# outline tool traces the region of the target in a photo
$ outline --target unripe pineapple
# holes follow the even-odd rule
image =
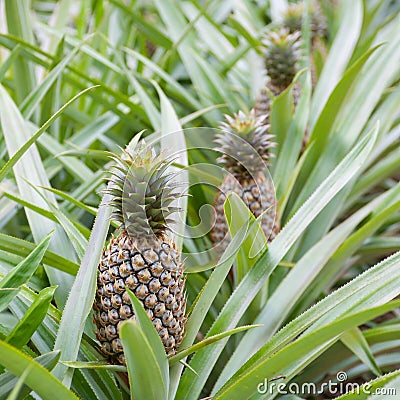
[[[266,71],[268,76],[267,89],[262,89],[256,101],[255,108],[256,117],[262,117],[267,120],[269,116],[271,104],[270,94],[273,96],[277,96],[283,92],[292,82],[299,68],[298,64],[300,59],[300,32],[290,33],[286,28],[281,28],[279,31],[269,31],[263,41],[264,47],[264,56]],[[300,90],[296,85],[293,89],[293,94],[294,104],[296,105],[300,96]]]
[[[310,16],[311,50],[310,64],[313,88],[315,87],[317,80],[317,74],[315,66],[314,57],[315,53],[319,53],[319,57],[326,58],[327,51],[325,43],[328,33],[326,19],[317,1],[310,2],[310,8],[309,12]],[[302,30],[305,7],[304,1],[297,3],[291,3],[286,10],[283,16],[283,20],[282,25],[289,30],[290,33],[301,32]]]
[[[124,150],[121,157],[116,156],[112,157],[116,163],[109,188],[105,191],[113,197],[111,203],[115,208],[112,218],[120,224],[118,236],[113,236],[103,252],[98,269],[97,289],[93,307],[97,338],[101,344],[101,352],[113,363],[125,364],[125,359],[119,335],[120,326],[124,320],[134,318],[133,309],[126,288],[131,289],[141,302],[159,334],[167,354],[173,354],[182,341],[185,322],[185,310],[186,304],[184,292],[183,264],[180,260],[180,255],[173,240],[167,234],[169,216],[178,209],[172,203],[181,195],[176,192],[176,185],[172,181],[174,174],[166,171],[171,163],[160,156],[155,156],[151,149],[141,143],[136,150],[128,149]]]
[[[266,36],[263,41],[265,53],[265,65],[270,81],[270,90],[276,95],[280,93],[290,85],[298,71],[298,64],[300,56],[300,41],[298,40],[300,36],[300,32],[291,33],[286,29],[282,28],[276,31],[272,30]]]
[[[287,8],[283,16],[282,25],[289,30],[290,34],[298,31],[302,32],[304,14],[305,10],[305,5],[302,1],[298,3],[290,3]],[[327,26],[325,18],[317,2],[313,1],[310,5],[310,26],[312,46],[317,40],[326,38],[327,34]]]
[[[221,133],[218,133],[216,141],[220,146],[218,150],[223,154],[218,160],[230,174],[226,175],[219,189],[215,204],[216,220],[211,233],[212,240],[217,245],[216,249],[219,253],[225,249],[228,243],[228,229],[223,207],[227,194],[234,192],[240,196],[256,218],[260,216],[264,211],[268,210],[261,219],[261,226],[267,238],[272,241],[279,229],[279,225],[275,219],[276,209],[276,203],[274,187],[266,175],[266,169],[270,157],[269,150],[276,144],[270,140],[274,137],[268,133],[269,125],[265,125],[264,118],[257,118],[252,110],[247,114],[240,112],[233,117],[225,115],[226,121],[220,125]]]

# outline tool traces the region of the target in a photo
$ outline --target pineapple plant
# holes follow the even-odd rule
[[[224,204],[228,195],[233,192],[238,194],[256,218],[265,212],[261,220],[261,226],[264,233],[270,241],[274,238],[279,229],[278,221],[276,219],[276,206],[275,191],[273,185],[266,175],[266,170],[270,157],[270,149],[276,144],[272,141],[273,135],[269,134],[269,125],[264,124],[265,117],[256,117],[255,110],[246,113],[240,111],[233,116],[225,115],[226,121],[220,124],[220,131],[217,135],[216,142],[219,146],[218,150],[223,154],[218,160],[228,172],[218,189],[218,194],[215,201],[216,220],[211,233],[211,238],[217,246],[218,253],[226,248],[227,242],[228,228],[224,213]]]
[[[317,80],[317,72],[314,57],[318,56],[320,58],[325,59],[327,54],[326,44],[325,44],[328,33],[326,19],[318,2],[314,1],[310,3],[309,13],[310,15],[310,30],[311,38],[310,61],[310,66],[313,85],[315,87]],[[293,3],[288,6],[283,16],[282,24],[290,33],[301,32],[303,27],[303,23],[305,10],[305,5],[303,1],[298,3]]]
[[[180,255],[173,240],[167,234],[171,214],[178,210],[171,205],[179,196],[176,185],[172,181],[174,174],[166,172],[170,163],[161,156],[155,156],[151,148],[142,143],[135,149],[129,148],[123,151],[121,156],[112,156],[116,164],[110,180],[111,185],[104,191],[113,197],[110,204],[115,208],[111,218],[120,224],[117,236],[113,236],[103,252],[98,270],[97,287],[93,308],[94,314],[93,320],[96,326],[96,336],[101,345],[101,352],[113,363],[126,364],[119,333],[121,325],[125,320],[135,318],[127,288],[131,290],[141,302],[157,331],[164,345],[167,354],[174,354],[183,337],[185,321],[185,308],[186,304],[184,292],[183,264],[180,260]]]
[[[300,47],[301,43],[299,39],[301,34],[298,31],[290,33],[288,29],[282,27],[278,30],[272,30],[267,33],[263,41],[264,59],[264,63],[268,79],[266,87],[261,90],[254,107],[255,111],[257,117],[264,117],[267,122],[271,106],[271,95],[275,97],[281,94],[292,82],[298,70],[301,54]],[[300,96],[300,92],[299,88],[296,84],[293,88],[293,100],[296,105]]]
[[[296,113],[286,107],[292,94],[286,90],[272,106],[271,128],[260,139],[272,133],[277,144],[270,169],[276,191],[281,229],[267,249],[260,231],[244,231],[256,191],[234,186],[244,172],[232,161],[234,181],[228,189],[240,195],[228,194],[226,222],[236,246],[228,246],[221,262],[209,251],[208,214],[195,214],[205,205],[210,211],[216,196],[210,185],[217,185],[214,133],[224,114],[250,108],[262,80],[254,78],[254,59],[265,22],[279,26],[287,1],[212,2],[208,8],[198,1],[180,2],[170,0],[91,2],[66,1],[61,10],[56,0],[0,0],[0,146],[2,154],[0,176],[0,399],[76,399],[216,400],[278,398],[310,399],[308,393],[284,396],[264,380],[277,379],[277,386],[326,388],[316,399],[326,399],[342,395],[341,400],[359,398],[346,384],[363,383],[387,391],[383,397],[398,398],[400,389],[399,311],[400,280],[399,89],[400,67],[399,3],[394,1],[320,0],[330,30],[326,41],[329,57],[317,59],[318,87],[313,91],[308,70],[299,77],[303,94]],[[130,229],[114,213],[113,228],[119,228],[105,249],[113,210],[109,196],[101,196],[110,166],[108,156],[132,140],[132,132],[146,131],[146,142],[187,155],[172,165],[189,172],[190,194],[181,222],[195,229],[177,228],[191,236],[170,238],[167,230],[163,239],[185,262],[185,296],[189,309],[181,344],[172,349],[153,323],[157,318],[140,296],[151,290],[147,266],[128,274],[149,255],[145,243],[162,259],[158,235],[147,238],[142,208]],[[326,383],[336,382],[340,370],[348,377],[340,392],[331,393]],[[313,143],[299,159],[301,139],[308,126]],[[251,148],[244,135],[234,133],[235,152]],[[122,308],[114,292],[125,286],[132,303],[121,291]],[[106,353],[100,354],[95,329]],[[364,394],[367,400],[377,399],[376,393]],[[121,154],[122,162],[130,165],[129,156]],[[113,181],[124,175],[117,167]],[[247,168],[251,160],[239,156]],[[92,321],[94,305],[98,328]],[[138,162],[135,149],[127,149]],[[141,166],[128,173],[139,174]],[[338,13],[331,4],[339,3]]]
[[[310,20],[311,42],[312,45],[315,46],[317,41],[326,38],[327,34],[327,26],[325,17],[322,12],[318,3],[314,1],[310,3]],[[288,29],[290,33],[301,32],[303,27],[303,23],[305,8],[304,2],[300,2],[296,3],[290,3],[285,11],[283,15],[282,26]]]

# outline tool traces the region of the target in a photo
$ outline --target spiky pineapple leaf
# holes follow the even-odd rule
[[[206,317],[206,311],[208,311],[221,288],[227,276],[235,258],[243,242],[247,236],[252,225],[247,221],[232,239],[225,250],[206,283],[204,285],[194,301],[191,308],[186,325],[186,332],[181,344],[182,348],[190,347],[194,342],[203,322]],[[184,364],[178,363],[171,367],[170,373],[171,381],[169,394],[169,398],[175,398],[176,391],[178,387]]]
[[[264,253],[259,258],[253,267],[244,278],[230,298],[208,333],[209,336],[234,327],[248,307],[267,278],[306,228],[355,174],[367,158],[376,140],[377,133],[375,129],[364,137],[331,173],[328,177],[318,188],[275,239]],[[227,340],[223,340],[200,351],[192,358],[191,365],[200,375],[195,378],[187,372],[183,374],[178,391],[178,399],[188,399],[188,393],[198,395]],[[253,351],[241,356],[248,357]],[[251,343],[255,348],[258,343]]]
[[[0,311],[4,310],[18,293],[19,292],[18,288],[29,280],[33,275],[42,260],[51,238],[52,232],[46,236],[30,254],[13,269],[0,281]],[[2,289],[9,289],[14,288],[18,290],[9,290],[3,291]]]
[[[124,71],[126,76],[130,83],[137,93],[144,108],[146,112],[148,118],[152,126],[155,131],[159,131],[161,128],[161,116],[159,111],[145,89],[143,87],[133,73],[128,69],[123,60],[120,59],[121,66]]]
[[[41,101],[46,95],[57,79],[63,72],[68,64],[70,64],[72,60],[78,52],[84,41],[81,44],[73,49],[68,56],[64,57],[58,64],[45,78],[40,84],[36,86],[34,90],[26,97],[20,106],[20,110],[25,119],[29,119]]]
[[[377,105],[386,88],[396,80],[398,75],[398,61],[400,56],[398,16],[382,35],[381,40],[387,40],[387,45],[380,47],[372,57],[370,63],[366,64],[357,78],[348,95],[342,103],[340,109],[340,118],[336,118],[333,128],[331,139],[312,170],[308,172],[307,182],[302,186],[300,195],[296,199],[297,205],[301,204],[324,178],[327,174],[357,141],[361,137],[371,128],[365,125],[369,117]],[[347,193],[351,187],[347,187],[327,208],[310,227],[303,238],[299,252],[301,254],[318,239],[322,232],[326,232],[331,226],[343,205]],[[381,76],[382,80],[376,81],[377,75]],[[319,132],[320,135],[326,135],[326,132]],[[302,179],[297,184],[301,185]]]
[[[148,340],[144,331],[136,321],[128,320],[122,324],[120,331],[120,337],[124,348],[124,352],[126,359],[132,399],[164,400],[168,400],[168,393],[156,355],[153,348]]]
[[[163,384],[165,392],[169,391],[168,390],[169,384],[169,368],[168,361],[163,344],[159,336],[157,331],[154,326],[146,312],[142,304],[131,290],[127,288],[126,289],[131,300],[131,302],[138,325],[139,325],[153,350],[155,356],[157,361],[158,366],[162,374]]]
[[[350,2],[341,2],[340,17],[340,27],[333,42],[316,88],[311,105],[310,123],[312,129],[314,126],[315,122],[321,113],[330,95],[340,79],[352,55],[360,34],[362,23],[363,5],[361,0],[355,0]]]
[[[109,221],[112,211],[108,203],[112,200],[109,195],[105,195],[100,206],[95,220],[90,238],[78,272],[64,308],[54,348],[56,350],[61,350],[63,357],[66,361],[75,361],[79,351],[81,339],[83,333],[86,320],[92,308],[95,294],[97,267],[100,260],[101,254],[107,235],[109,225]],[[64,380],[64,383],[68,386],[72,383],[73,369],[68,370],[67,366],[59,364],[54,372],[57,377]]]
[[[352,312],[364,310],[366,306],[382,304],[396,296],[399,292],[400,273],[398,267],[400,260],[400,253],[397,254],[378,264],[355,279],[343,287],[335,291],[292,321],[272,337],[252,358],[252,362],[255,363],[259,360],[268,358],[282,348],[295,339],[302,333],[304,336],[345,316]],[[305,367],[294,362],[293,366],[287,365],[287,371],[280,372],[292,376],[299,372],[299,368]],[[241,363],[238,367],[241,367],[245,361],[240,353]],[[383,296],[382,293],[387,293],[387,296]],[[235,358],[237,359],[238,354],[234,354]],[[243,345],[240,350],[244,350]],[[229,376],[233,376],[230,372]]]
[[[268,300],[261,312],[254,322],[265,325],[259,328],[259,332],[248,332],[236,349],[233,355],[220,375],[217,386],[222,382],[226,381],[227,377],[232,375],[232,371],[237,369],[244,363],[244,355],[255,350],[255,343],[259,343],[266,338],[271,338],[288,316],[296,303],[326,265],[326,273],[330,272],[330,268],[335,268],[331,260],[335,260],[335,265],[342,265],[344,259],[353,253],[348,253],[342,258],[340,254],[342,250],[352,248],[358,243],[362,243],[366,238],[357,231],[353,238],[352,232],[367,216],[380,207],[389,198],[388,194],[384,193],[372,202],[368,204],[325,236],[301,258],[294,269],[288,274]],[[319,318],[327,313],[327,309],[322,308],[317,312],[314,308],[315,318]],[[377,219],[371,222],[371,228],[376,225],[383,215],[378,214]],[[335,295],[330,306],[339,298]],[[307,304],[311,303],[316,300],[314,296]],[[293,293],[289,298],[287,292]],[[304,320],[301,325],[305,326]]]
[[[234,268],[236,285],[240,282],[244,276],[257,260],[257,256],[261,254],[267,247],[267,242],[263,231],[260,224],[260,220],[252,224],[250,231],[240,248]],[[256,220],[253,214],[236,193],[230,193],[227,198],[224,204],[224,210],[230,234],[233,238],[238,232],[244,223],[250,223]],[[263,212],[267,212],[270,210],[266,210]]]
[[[296,166],[301,148],[306,129],[309,113],[312,86],[310,72],[304,75],[301,70],[294,80],[295,85],[298,81],[302,83],[301,88],[301,96],[298,104],[295,110],[293,118],[290,118],[290,124],[289,129],[282,144],[276,163],[274,161],[273,175],[277,198],[281,200],[283,196],[289,197],[291,188],[290,185],[291,178],[296,171]]]
[[[265,395],[257,394],[257,385],[260,381],[260,376],[271,377],[278,375],[289,365],[306,356],[306,355],[325,343],[333,339],[337,339],[340,334],[365,322],[400,306],[400,301],[394,301],[383,305],[352,313],[316,330],[308,335],[303,336],[288,345],[273,355],[255,362],[251,359],[214,396],[215,399],[231,399],[232,395],[239,396],[239,398],[248,398],[251,394],[256,398],[266,398]],[[271,399],[271,393],[266,397]]]
[[[0,182],[12,168],[21,158],[27,151],[45,131],[64,111],[69,105],[81,96],[96,86],[85,89],[75,96],[63,106],[48,120],[21,146],[18,149],[13,155],[7,162],[0,171]],[[8,96],[4,88],[0,85],[0,104],[5,111],[7,108],[6,102],[8,101]],[[17,121],[18,117],[17,114],[13,116],[14,120],[5,121],[6,114],[0,115],[0,119],[2,120],[3,127],[9,128],[8,124],[19,123],[22,121]]]
[[[153,82],[154,85],[160,98],[161,112],[161,150],[166,152],[174,158],[176,162],[183,166],[183,170],[179,170],[171,166],[169,169],[179,174],[174,177],[174,183],[180,183],[180,187],[181,193],[187,193],[189,181],[188,174],[185,169],[188,165],[188,160],[185,135],[175,111],[171,103],[157,83]],[[182,251],[183,241],[186,223],[187,205],[187,197],[185,196],[180,198],[172,203],[175,207],[179,207],[178,217],[175,213],[175,217],[176,223],[173,228],[174,230],[174,236],[177,247],[180,252]]]
[[[23,39],[30,43],[34,43],[34,36],[32,24],[32,20],[30,17],[30,4],[20,0],[8,2],[4,7],[8,31],[10,34]],[[24,57],[21,54],[14,65],[15,85],[15,89],[18,102],[20,102],[34,89],[36,80],[34,72],[33,65]]]
[[[27,368],[31,368],[31,372],[25,377],[25,384],[33,390],[45,400],[49,400],[54,399],[54,393],[57,393],[57,398],[61,400],[78,400],[78,397],[61,383],[55,376],[36,361],[19,350],[5,342],[0,341],[0,364],[17,376],[20,377]]]
[[[20,53],[21,49],[21,45],[17,45],[11,52],[8,58],[4,61],[0,67],[0,82],[1,84],[8,70]]]
[[[400,206],[400,184],[397,184],[393,189],[388,191],[380,198],[381,202],[377,203],[376,208],[372,211],[368,220],[344,242],[324,268],[324,273],[313,286],[312,290],[306,294],[314,301],[323,290],[329,286],[329,280],[336,276],[345,262],[345,260],[352,256],[368,237],[373,235],[373,233],[379,230],[381,226],[385,224],[398,210]]]
[[[364,219],[385,199],[386,195],[383,195],[374,201],[368,204],[325,236],[314,246],[297,262],[295,266],[280,283],[269,299],[265,303],[255,322],[263,324],[259,331],[260,335],[256,337],[250,333],[245,335],[236,351],[239,354],[248,351],[247,346],[254,341],[261,340],[261,336],[265,340],[271,337],[279,328],[288,316],[296,303],[335,252],[357,226]],[[239,368],[243,361],[242,359],[238,360],[235,354],[228,363],[220,375],[218,382],[223,381],[231,372]],[[291,293],[290,297],[287,293]]]
[[[31,130],[13,101],[4,88],[0,85],[0,118],[4,137],[10,158],[9,162],[4,166],[0,175],[5,174],[13,166],[20,195],[26,200],[43,208],[47,208],[46,202],[27,184],[25,180],[37,185],[50,186],[48,178],[38,150],[33,143],[37,138],[72,102],[91,89],[87,89],[75,96],[55,113],[35,134]],[[29,208],[25,210],[35,242],[40,242],[53,227],[55,230],[54,237],[49,247],[72,260],[76,259],[72,248],[65,235],[56,224],[33,212]],[[64,304],[68,289],[71,285],[72,280],[70,276],[59,271],[48,268],[45,264],[45,269],[50,281],[60,286],[55,295],[57,303]],[[57,202],[52,194],[47,197],[53,203]]]
[[[61,361],[61,363],[71,368],[80,369],[103,369],[112,371],[125,372],[127,371],[126,367],[122,365],[119,365],[109,364],[105,362],[91,361],[86,362],[80,361]]]
[[[87,244],[87,240],[83,234],[79,230],[61,210],[56,206],[36,187],[29,182],[27,182],[38,194],[48,206],[56,218],[58,222],[63,228],[66,234],[70,240],[78,256],[78,259],[81,260],[84,254]]]
[[[242,332],[261,326],[262,325],[251,325],[243,326],[224,332],[220,334],[209,337],[193,345],[188,348],[181,350],[174,355],[168,358],[169,364],[172,365],[180,361],[185,358],[189,355],[194,353],[202,348],[207,346],[213,343],[226,337],[234,335],[234,334]]]
[[[21,375],[18,380],[14,387],[9,395],[8,394],[7,400],[17,400],[20,398],[22,389],[24,385],[24,382],[26,378],[31,371],[31,367],[28,367]]]
[[[346,332],[341,336],[341,340],[345,346],[349,348],[360,360],[366,364],[373,373],[378,377],[382,375],[382,373],[379,367],[365,338],[359,328],[356,327]]]
[[[35,332],[37,328],[42,322],[46,315],[49,307],[54,295],[54,293],[57,287],[54,286],[45,288],[40,291],[37,297],[22,318],[4,340],[15,347],[20,348],[26,344],[27,344],[31,337]]]
[[[37,247],[37,245],[28,241],[10,236],[0,233],[0,249],[7,252],[23,257],[25,257]],[[43,262],[48,265],[61,271],[67,272],[72,275],[76,275],[78,269],[78,265],[72,261],[48,250],[45,251],[43,258]]]
[[[17,382],[18,378],[14,374],[10,372],[6,372],[0,375],[0,398],[4,398],[6,396],[10,393]],[[43,354],[35,358],[34,360],[45,368],[50,371],[55,367],[60,357],[60,351],[53,351],[48,353]],[[31,390],[27,385],[21,389],[20,393],[22,399],[24,395],[28,395]]]

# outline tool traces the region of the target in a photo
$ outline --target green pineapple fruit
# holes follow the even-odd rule
[[[270,31],[266,36],[263,41],[265,53],[264,57],[267,73],[270,79],[269,83],[269,87],[273,94],[277,95],[287,88],[292,82],[298,70],[298,64],[300,56],[300,32],[290,33],[287,29],[281,28],[280,30],[274,31]]]
[[[319,5],[316,1],[310,2],[310,20],[311,42],[311,55],[310,64],[313,87],[315,87],[317,80],[317,74],[315,65],[314,56],[318,53],[320,58],[326,58],[327,52],[325,41],[327,37],[327,26],[325,17]],[[283,16],[283,20],[282,25],[289,30],[290,33],[301,32],[302,29],[305,6],[306,5],[302,2],[290,4]]]
[[[302,1],[298,3],[293,3],[289,4],[283,16],[282,25],[289,30],[290,34],[298,31],[300,32],[302,31],[303,21],[305,9],[305,5]],[[313,46],[316,41],[327,37],[327,26],[325,18],[317,2],[312,2],[310,5],[310,23],[311,39]]]
[[[230,174],[226,175],[221,185],[215,202],[216,220],[211,233],[212,240],[217,245],[216,249],[219,253],[225,249],[228,243],[227,239],[228,229],[223,208],[227,195],[233,192],[238,194],[257,219],[264,211],[268,210],[261,219],[261,226],[267,238],[272,241],[279,229],[279,225],[275,219],[276,209],[275,191],[271,182],[266,176],[265,172],[270,156],[270,149],[276,144],[271,141],[273,135],[268,134],[269,126],[264,123],[264,118],[257,118],[253,109],[247,114],[240,112],[233,117],[225,115],[226,121],[220,125],[221,131],[217,136],[216,142],[220,145],[219,149],[222,155],[218,160]]]
[[[119,335],[120,326],[124,320],[135,318],[126,288],[130,289],[139,298],[152,321],[164,345],[167,354],[173,354],[183,339],[186,301],[184,291],[183,264],[180,260],[180,255],[174,242],[167,234],[170,214],[178,210],[171,204],[181,195],[176,193],[176,185],[171,181],[175,174],[167,172],[170,162],[159,156],[155,156],[150,148],[141,143],[136,150],[128,149],[124,150],[121,157],[116,156],[112,157],[116,163],[109,188],[105,191],[113,197],[111,203],[115,208],[112,218],[120,224],[118,235],[112,238],[104,250],[98,269],[97,289],[93,306],[94,312],[93,320],[96,326],[96,336],[101,345],[101,352],[113,363],[125,364],[125,359]]]
[[[267,120],[270,113],[271,101],[270,95],[277,96],[283,92],[292,82],[298,70],[298,65],[300,58],[300,32],[291,33],[284,27],[277,31],[270,31],[266,36],[263,42],[265,51],[264,54],[265,65],[268,77],[267,88],[262,89],[256,101],[254,108],[257,117],[263,117]],[[296,84],[293,88],[293,96],[294,104],[297,105],[300,94],[300,89]]]

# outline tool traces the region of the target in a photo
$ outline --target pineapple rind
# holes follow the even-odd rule
[[[237,193],[256,218],[266,211],[261,220],[261,227],[268,241],[272,241],[275,237],[279,230],[279,225],[276,216],[276,204],[275,191],[273,186],[269,179],[267,179],[263,173],[260,172],[253,177],[247,176],[235,178],[233,175],[226,175],[220,187],[215,201],[216,219],[215,223],[211,232],[211,237],[216,246],[217,253],[222,253],[226,248],[230,240],[228,230],[228,228],[224,213],[224,205],[226,198],[229,193]]]
[[[101,345],[101,351],[112,363],[125,364],[125,358],[119,335],[120,326],[125,320],[134,318],[133,310],[126,288],[131,289],[143,305],[158,333],[164,345],[167,354],[173,354],[182,341],[186,319],[185,314],[186,303],[184,292],[183,264],[174,242],[166,236],[152,239],[134,240],[123,230],[120,235],[112,238],[103,252],[99,268],[94,306],[93,320],[97,328],[96,336]]]

